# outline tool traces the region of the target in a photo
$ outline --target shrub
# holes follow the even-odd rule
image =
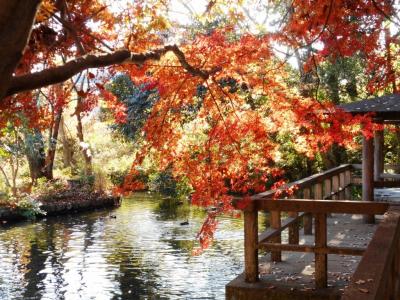
[[[40,208],[42,204],[41,202],[33,198],[32,196],[28,195],[24,195],[18,198],[14,197],[10,197],[10,206],[15,208],[20,214],[28,219],[35,219],[37,216],[42,215],[46,215],[46,212],[44,211]]]

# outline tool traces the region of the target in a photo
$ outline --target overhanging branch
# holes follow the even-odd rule
[[[202,70],[189,64],[183,52],[175,45],[170,45],[159,49],[141,54],[132,53],[127,50],[120,50],[110,54],[102,55],[89,55],[83,56],[68,62],[63,65],[43,70],[39,72],[26,74],[18,76],[14,76],[11,80],[6,96],[10,96],[17,93],[40,88],[65,81],[86,69],[93,68],[97,68],[109,66],[117,64],[127,63],[142,64],[149,60],[160,60],[162,56],[171,51],[175,54],[183,68],[189,73],[195,76],[201,77],[205,80],[212,74],[220,70],[218,67],[208,71]]]

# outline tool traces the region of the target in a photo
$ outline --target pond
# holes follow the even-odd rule
[[[225,285],[243,271],[243,224],[241,219],[220,216],[215,240],[212,247],[199,256],[192,256],[192,250],[197,245],[196,234],[205,217],[204,211],[166,199],[145,193],[141,193],[125,199],[120,207],[111,211],[99,211],[75,215],[52,217],[35,222],[24,222],[0,228],[0,299],[165,299],[224,299],[224,291]],[[188,219],[190,225],[180,225]]]

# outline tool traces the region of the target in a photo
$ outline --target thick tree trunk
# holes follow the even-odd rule
[[[45,177],[49,180],[53,179],[53,171],[55,155],[58,138],[58,136],[62,115],[62,109],[60,109],[55,118],[53,127],[51,133],[48,150],[46,158],[45,173]]]
[[[72,146],[72,142],[68,136],[66,130],[64,120],[62,116],[60,123],[60,128],[59,132],[62,144],[63,156],[63,165],[65,168],[72,167],[73,161],[73,154],[74,152]]]
[[[39,5],[42,1],[38,0],[11,0],[0,0],[0,57],[2,58],[0,61],[0,102],[6,94],[14,71],[23,55],[24,49],[26,47]]]
[[[44,146],[43,137],[41,133],[38,129],[34,129],[34,133],[28,132],[25,133],[25,149],[30,171],[31,178],[33,183],[37,181],[40,177],[45,177],[45,153]]]

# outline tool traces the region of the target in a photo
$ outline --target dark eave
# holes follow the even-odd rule
[[[400,94],[390,94],[392,95],[387,95],[370,99],[367,99],[359,101],[346,104],[339,105],[339,107],[343,109],[347,112],[354,114],[359,114],[374,113],[374,117],[381,120],[386,121],[400,121]]]

